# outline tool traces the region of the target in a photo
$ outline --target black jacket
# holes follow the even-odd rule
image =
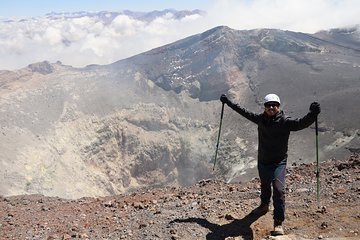
[[[316,119],[316,114],[310,112],[302,118],[292,119],[284,114],[282,110],[278,114],[271,118],[267,117],[264,113],[258,114],[250,112],[243,108],[237,105],[230,102],[228,106],[249,120],[257,124],[258,126],[258,159],[259,163],[265,164],[282,163],[286,163],[288,147],[288,143],[290,131],[296,131],[301,130],[310,126]]]

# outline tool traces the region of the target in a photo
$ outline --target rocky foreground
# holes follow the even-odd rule
[[[228,184],[218,180],[204,180],[193,186],[180,188],[171,186],[154,189],[144,189],[140,191],[116,196],[70,200],[34,195],[7,197],[0,197],[0,231],[1,239],[139,239],[227,239],[269,239],[274,238],[269,236],[272,229],[272,213],[270,212],[263,216],[255,216],[248,214],[259,204],[259,180],[256,178],[249,182]],[[352,155],[348,160],[342,161],[334,159],[321,163],[321,194],[319,208],[316,197],[316,180],[314,164],[304,164],[289,167],[287,181],[287,219],[284,224],[285,231],[287,236],[274,239],[360,239],[359,231],[360,221],[360,155]]]

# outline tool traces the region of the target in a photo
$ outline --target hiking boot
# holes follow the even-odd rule
[[[251,214],[258,215],[265,215],[269,210],[269,204],[265,204],[261,203],[259,207],[255,208],[251,213]]]
[[[275,223],[274,226],[274,231],[272,232],[272,236],[275,236],[284,235],[284,231],[281,223]]]

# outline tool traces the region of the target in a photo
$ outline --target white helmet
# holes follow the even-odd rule
[[[264,99],[264,104],[265,104],[269,102],[276,102],[280,104],[280,98],[275,94],[267,94]]]

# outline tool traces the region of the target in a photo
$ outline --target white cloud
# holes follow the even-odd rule
[[[360,1],[354,0],[264,0],[215,0],[213,6],[208,9],[209,15],[216,22],[238,29],[273,28],[311,33],[321,30],[352,25],[360,23]]]
[[[0,69],[14,69],[24,67],[31,63],[46,60],[53,62],[60,60],[65,64],[80,67],[90,64],[108,64],[116,61],[160,46],[194,34],[200,33],[216,26],[225,25],[235,29],[274,28],[311,33],[325,29],[350,26],[360,23],[360,1],[353,0],[236,0],[212,0],[210,5],[205,8],[207,14],[203,16],[195,14],[178,19],[171,13],[156,18],[151,21],[136,19],[123,15],[119,15],[111,21],[103,21],[98,17],[85,16],[74,18],[63,18],[51,19],[47,17],[30,18],[25,21],[17,21],[10,22],[0,18]],[[107,20],[112,16],[108,15]]]
[[[80,67],[90,64],[108,64],[116,61],[174,41],[197,32],[188,27],[189,23],[200,20],[200,16],[196,15],[195,17],[187,16],[185,22],[180,19],[175,19],[173,14],[167,14],[148,22],[138,20],[124,15],[120,15],[113,19],[112,23],[104,24],[100,19],[87,17],[54,19],[45,18],[27,19],[27,21],[0,22],[0,53],[2,57],[0,59],[0,69],[14,69],[24,67],[31,63],[46,60],[53,62],[60,60],[65,64]]]
[[[62,34],[61,29],[56,28],[52,27],[49,27],[45,30],[44,35],[44,40],[46,40],[47,41],[49,45],[54,45],[59,44],[61,43],[63,38],[61,32]]]

